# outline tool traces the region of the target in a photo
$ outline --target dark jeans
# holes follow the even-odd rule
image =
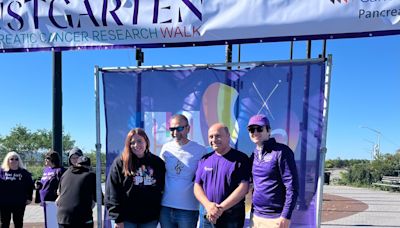
[[[197,225],[197,223],[199,215],[199,211],[177,209],[163,206],[160,213],[160,224],[162,228],[195,228]]]
[[[84,224],[59,224],[59,228],[93,228],[93,223],[86,223]]]
[[[0,217],[1,215],[0,223],[0,227],[3,228],[9,228],[10,226],[11,216],[12,216],[15,228],[22,228],[23,226],[23,219],[26,205],[2,205],[0,208]]]
[[[245,209],[244,204],[240,203],[238,204],[240,205],[236,205],[230,209],[224,212],[218,220],[216,224],[213,224],[207,220],[205,216],[206,212],[202,213],[204,214],[200,216],[200,228],[242,228],[244,227],[245,215]]]

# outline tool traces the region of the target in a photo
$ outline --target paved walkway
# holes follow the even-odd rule
[[[342,186],[330,186],[324,185],[324,208],[321,227],[326,228],[370,227],[378,228],[400,228],[400,193],[394,193],[361,188],[357,188]],[[24,219],[24,228],[44,228],[44,222],[43,208],[36,204],[32,204],[27,206]],[[94,219],[97,219],[97,209],[94,207]]]
[[[26,209],[24,217],[24,228],[43,228],[44,226],[44,212],[43,207],[37,204],[31,204],[26,207]],[[93,210],[93,217],[95,221],[95,227],[97,227],[97,208],[96,206]],[[103,210],[104,212],[104,208],[103,206]]]
[[[342,205],[340,208],[333,209],[340,213],[348,213],[349,215],[345,217],[333,220],[325,221],[323,220],[321,228],[339,228],[358,227],[391,228],[400,228],[400,193],[395,193],[362,188],[357,188],[342,186],[328,186],[324,185],[324,193],[341,197],[338,201],[337,206]],[[360,212],[352,210],[354,206],[358,207],[363,204],[368,205],[368,208],[362,209],[361,207]],[[349,202],[349,198],[354,200]],[[358,200],[361,204],[357,202]]]

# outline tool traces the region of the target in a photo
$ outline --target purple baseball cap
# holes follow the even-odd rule
[[[266,125],[270,126],[270,123],[268,119],[265,115],[260,114],[252,116],[249,120],[248,125],[249,126],[253,125],[262,126],[266,126]]]

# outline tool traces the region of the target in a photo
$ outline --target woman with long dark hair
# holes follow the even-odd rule
[[[44,205],[44,201],[55,201],[57,197],[57,191],[60,179],[65,170],[61,165],[61,161],[58,153],[54,151],[50,151],[45,154],[45,166],[43,170],[43,175],[41,179],[35,183],[35,188],[40,191],[40,195],[41,205]]]
[[[125,145],[122,154],[115,159],[110,169],[106,185],[106,198],[105,203],[114,228],[128,228],[132,227],[145,228],[156,228],[158,223],[161,206],[161,201],[165,180],[165,167],[164,163],[160,158],[149,151],[150,146],[150,142],[144,130],[140,128],[136,128],[129,131],[125,140]]]

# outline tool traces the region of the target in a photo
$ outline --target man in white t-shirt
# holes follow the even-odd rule
[[[197,168],[198,162],[207,152],[204,146],[190,140],[187,137],[190,130],[187,118],[184,115],[178,114],[172,117],[170,121],[170,125],[169,129],[173,140],[163,145],[159,156],[165,161],[166,170],[165,183],[165,188],[162,200],[162,207],[160,217],[160,223],[162,228],[179,228],[196,227],[199,214],[199,203],[195,197],[193,191],[195,173]]]

